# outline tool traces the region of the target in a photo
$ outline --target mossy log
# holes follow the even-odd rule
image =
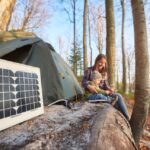
[[[45,112],[44,114],[33,119],[22,123],[0,132],[0,149],[5,150],[50,150],[95,150],[135,150],[136,148],[132,136],[130,127],[128,123],[122,115],[115,109],[111,105],[102,103],[100,104],[96,104],[84,103],[76,105],[77,110],[71,110],[65,107],[60,105],[49,107],[45,107]]]

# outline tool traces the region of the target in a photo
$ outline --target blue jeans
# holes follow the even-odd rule
[[[87,98],[90,100],[96,100],[101,99],[105,100],[109,102],[111,102],[111,98],[108,96],[102,95],[104,94],[94,93],[96,94],[92,94]]]
[[[122,113],[125,117],[128,121],[129,120],[129,116],[127,108],[123,98],[121,94],[117,93],[113,93],[115,94],[112,94],[109,96],[114,97],[118,96],[118,100],[115,105],[114,107],[120,111],[121,113],[122,111]]]

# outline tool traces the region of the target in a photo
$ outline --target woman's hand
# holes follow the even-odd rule
[[[116,90],[113,88],[112,87],[109,91],[112,93],[110,94],[115,93]]]
[[[90,85],[87,87],[90,93],[97,93],[96,87],[91,85]]]
[[[104,91],[107,93],[105,94],[111,94],[113,93],[109,90]]]

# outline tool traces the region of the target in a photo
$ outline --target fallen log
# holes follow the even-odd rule
[[[135,143],[133,139],[129,123],[120,112],[116,111],[113,107],[107,106],[105,106],[103,110],[98,112],[97,116],[96,117],[95,122],[92,128],[91,135],[91,139],[90,141],[87,149],[90,150],[133,150],[137,149],[135,145]]]
[[[77,105],[78,110],[70,110],[65,107],[60,105],[49,107],[45,107],[45,111],[44,115],[42,115],[33,119],[20,124],[0,132],[0,149],[5,150],[38,150],[36,149],[43,150],[71,150],[75,149],[80,150],[84,150],[88,149],[93,150],[99,149],[100,150],[115,149],[115,150],[119,149],[126,150],[135,150],[136,148],[132,136],[130,127],[128,123],[122,115],[110,105],[102,103],[100,104],[95,104],[86,103]]]

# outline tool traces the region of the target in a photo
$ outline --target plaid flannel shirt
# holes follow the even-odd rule
[[[93,67],[90,67],[86,69],[84,73],[84,75],[82,81],[82,85],[85,90],[87,90],[87,87],[89,83],[90,80],[91,82],[91,74],[94,70]],[[100,84],[99,87],[104,90],[109,90],[110,88],[110,87],[107,80],[107,73],[102,73],[101,76],[102,74],[102,79]]]

